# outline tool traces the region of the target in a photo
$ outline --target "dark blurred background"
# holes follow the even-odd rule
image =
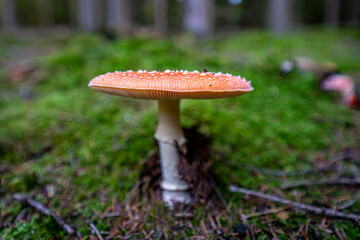
[[[14,32],[30,28],[47,29],[55,27],[87,31],[102,32],[112,36],[126,36],[144,32],[153,35],[165,35],[177,33],[181,31],[189,31],[199,36],[207,36],[235,30],[252,28],[267,29],[276,33],[283,33],[306,27],[323,25],[333,28],[349,27],[360,28],[360,0],[354,0],[214,0],[30,0],[1,0],[1,27],[3,31]]]

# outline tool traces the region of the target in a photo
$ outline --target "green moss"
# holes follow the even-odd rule
[[[359,38],[355,33],[347,31],[336,32],[315,30],[279,37],[256,31],[244,32],[223,40],[204,41],[193,44],[187,39],[168,40],[132,38],[107,41],[101,37],[92,35],[75,36],[59,44],[59,51],[35,61],[43,73],[39,82],[33,89],[31,100],[19,99],[18,94],[21,84],[8,81],[5,70],[0,70],[1,86],[0,98],[0,164],[11,169],[1,176],[0,197],[9,198],[11,193],[20,192],[34,193],[43,191],[47,184],[56,185],[56,196],[72,193],[73,210],[79,214],[70,220],[77,223],[83,235],[90,235],[87,220],[92,219],[100,230],[110,230],[112,222],[99,219],[99,215],[111,204],[111,199],[116,195],[123,200],[133,184],[137,181],[142,161],[153,146],[153,136],[156,126],[156,102],[135,100],[106,95],[88,89],[87,85],[90,79],[105,72],[118,70],[139,69],[155,70],[178,69],[220,71],[240,74],[251,80],[255,90],[251,93],[235,99],[199,100],[182,100],[181,110],[183,127],[198,125],[201,132],[212,137],[216,160],[213,169],[220,178],[220,187],[226,199],[236,208],[252,209],[256,203],[243,201],[242,195],[228,193],[226,189],[229,183],[236,183],[248,188],[255,189],[262,185],[278,186],[283,180],[267,176],[257,176],[240,166],[246,164],[269,168],[278,168],[288,170],[312,166],[318,153],[327,156],[345,148],[358,147],[360,122],[359,113],[348,109],[336,102],[336,96],[318,91],[316,78],[312,75],[295,72],[284,77],[278,73],[279,64],[284,60],[297,55],[308,56],[320,61],[335,61],[344,71],[353,73],[359,70]],[[17,225],[0,229],[0,235],[8,231],[8,239],[30,239],[35,235],[42,239],[67,237],[50,218],[34,214],[30,221],[19,221]],[[281,223],[280,228],[293,228],[306,222],[306,216],[294,213],[294,218]],[[359,233],[349,222],[341,221],[334,224],[342,227],[350,238]],[[309,204],[321,196],[323,192],[316,188],[304,193]],[[206,212],[201,208],[194,211],[193,226],[199,226],[199,221],[206,218]],[[3,210],[15,218],[20,211],[20,206],[15,203]],[[176,235],[177,239],[199,233],[189,228]],[[56,211],[61,210],[61,200],[56,198],[51,200]],[[1,43],[8,44],[28,45],[9,39],[0,39]],[[1,44],[0,55],[2,60],[8,52]],[[324,238],[332,239],[318,229],[311,229],[313,233],[323,234]],[[265,228],[256,218],[252,223]],[[258,234],[258,239],[266,239],[267,235]],[[163,217],[167,218],[168,212],[163,208]],[[359,204],[354,204],[354,210],[360,210]],[[339,196],[334,189],[331,196]],[[279,235],[279,239],[286,239],[286,235]],[[149,233],[150,225],[143,228]],[[105,194],[107,199],[98,199]],[[5,201],[0,200],[2,209]]]

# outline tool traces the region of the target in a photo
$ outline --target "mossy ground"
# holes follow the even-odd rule
[[[216,160],[213,169],[220,181],[220,190],[234,213],[250,213],[263,206],[264,202],[228,192],[227,187],[232,183],[251,189],[267,189],[271,194],[283,181],[296,180],[303,177],[283,178],[254,173],[241,167],[246,163],[262,168],[291,170],[311,167],[320,162],[326,162],[336,153],[342,150],[359,148],[360,136],[360,113],[349,109],[338,102],[337,95],[321,92],[318,87],[317,79],[314,75],[297,71],[285,76],[278,73],[281,61],[297,56],[307,56],[319,61],[333,61],[346,73],[360,80],[360,34],[354,31],[328,31],[316,29],[283,36],[274,36],[263,32],[253,31],[239,33],[225,39],[196,40],[190,36],[184,35],[171,39],[127,38],[111,41],[96,35],[77,35],[63,39],[48,37],[33,40],[5,37],[0,39],[0,59],[4,67],[0,71],[0,210],[0,235],[6,235],[5,239],[31,239],[68,238],[50,217],[46,217],[28,208],[25,217],[14,223],[15,219],[24,208],[18,203],[10,201],[13,193],[33,194],[38,201],[50,207],[78,229],[88,240],[97,235],[91,231],[89,223],[94,222],[100,231],[110,232],[118,226],[116,220],[101,218],[103,212],[114,204],[115,198],[122,204],[131,188],[138,180],[142,162],[153,147],[153,134],[156,127],[156,104],[152,101],[137,100],[111,96],[90,90],[87,86],[90,79],[100,74],[117,70],[139,69],[154,70],[176,69],[220,71],[244,76],[251,81],[255,90],[249,94],[233,99],[201,100],[183,100],[181,106],[182,125],[186,127],[199,126],[200,133],[213,137],[213,149]],[[249,224],[261,230],[256,235],[258,239],[265,239],[270,235],[273,227],[278,229],[277,238],[288,239],[290,235],[297,236],[297,231],[309,221],[309,237],[315,239],[317,235],[327,239],[337,239],[334,235],[323,230],[320,217],[288,211],[289,219],[273,214],[265,221],[261,217],[249,218]],[[164,231],[176,238],[202,235],[201,220],[207,224],[208,207],[196,206],[190,219],[195,228],[175,231],[172,227],[182,220],[170,214],[159,202],[149,212],[146,224],[132,237],[143,238],[158,222],[160,217],[165,220]],[[302,202],[330,207],[351,197],[357,191],[343,187],[312,187],[283,192],[287,198],[294,199],[300,196]],[[349,221],[326,220],[327,225],[335,229],[343,228],[349,239],[355,239],[360,233]],[[24,58],[32,58],[29,62],[36,73],[27,74],[17,79],[8,75],[13,66],[22,67]],[[40,57],[13,57],[17,52],[55,47],[55,51]],[[357,201],[347,211],[360,212],[360,205]],[[220,214],[223,224],[229,224],[229,219]],[[24,98],[19,90],[24,88],[28,91]],[[126,234],[125,230],[119,229],[119,235]]]

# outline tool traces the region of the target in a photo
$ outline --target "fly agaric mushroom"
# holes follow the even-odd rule
[[[178,170],[179,156],[178,149],[180,148],[185,154],[186,150],[186,140],[180,125],[179,107],[180,99],[208,99],[234,97],[247,93],[253,90],[250,82],[243,78],[229,74],[193,71],[173,71],[167,70],[163,72],[159,71],[155,71],[149,72],[140,70],[136,72],[130,70],[125,72],[116,72],[103,74],[91,80],[89,84],[90,88],[114,95],[118,95],[132,98],[158,100],[158,124],[156,132],[154,136],[159,145],[160,160],[162,175],[162,180],[161,184],[163,200],[172,207],[174,202],[188,203],[190,200],[190,196],[188,192],[189,186],[181,177]]]

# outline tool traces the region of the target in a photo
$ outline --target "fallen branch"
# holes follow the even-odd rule
[[[78,236],[82,236],[77,232],[61,218],[55,213],[51,211],[51,210],[40,203],[29,197],[19,194],[14,194],[13,197],[16,200],[22,203],[30,206],[34,208],[38,211],[47,216],[51,216],[60,227],[67,233],[72,236],[72,235],[76,234]]]
[[[339,212],[331,209],[325,208],[317,207],[310,205],[294,202],[277,196],[266,194],[259,192],[231,185],[228,189],[232,192],[240,193],[253,196],[260,198],[261,198],[274,202],[290,205],[291,207],[300,209],[320,215],[325,216],[332,218],[339,218],[352,220],[356,222],[360,221],[360,215],[355,214],[351,213],[347,214],[348,213]]]
[[[330,179],[323,179],[311,181],[304,180],[306,181],[291,182],[280,186],[281,189],[288,189],[300,187],[305,187],[317,185],[360,185],[360,178],[334,178]]]

